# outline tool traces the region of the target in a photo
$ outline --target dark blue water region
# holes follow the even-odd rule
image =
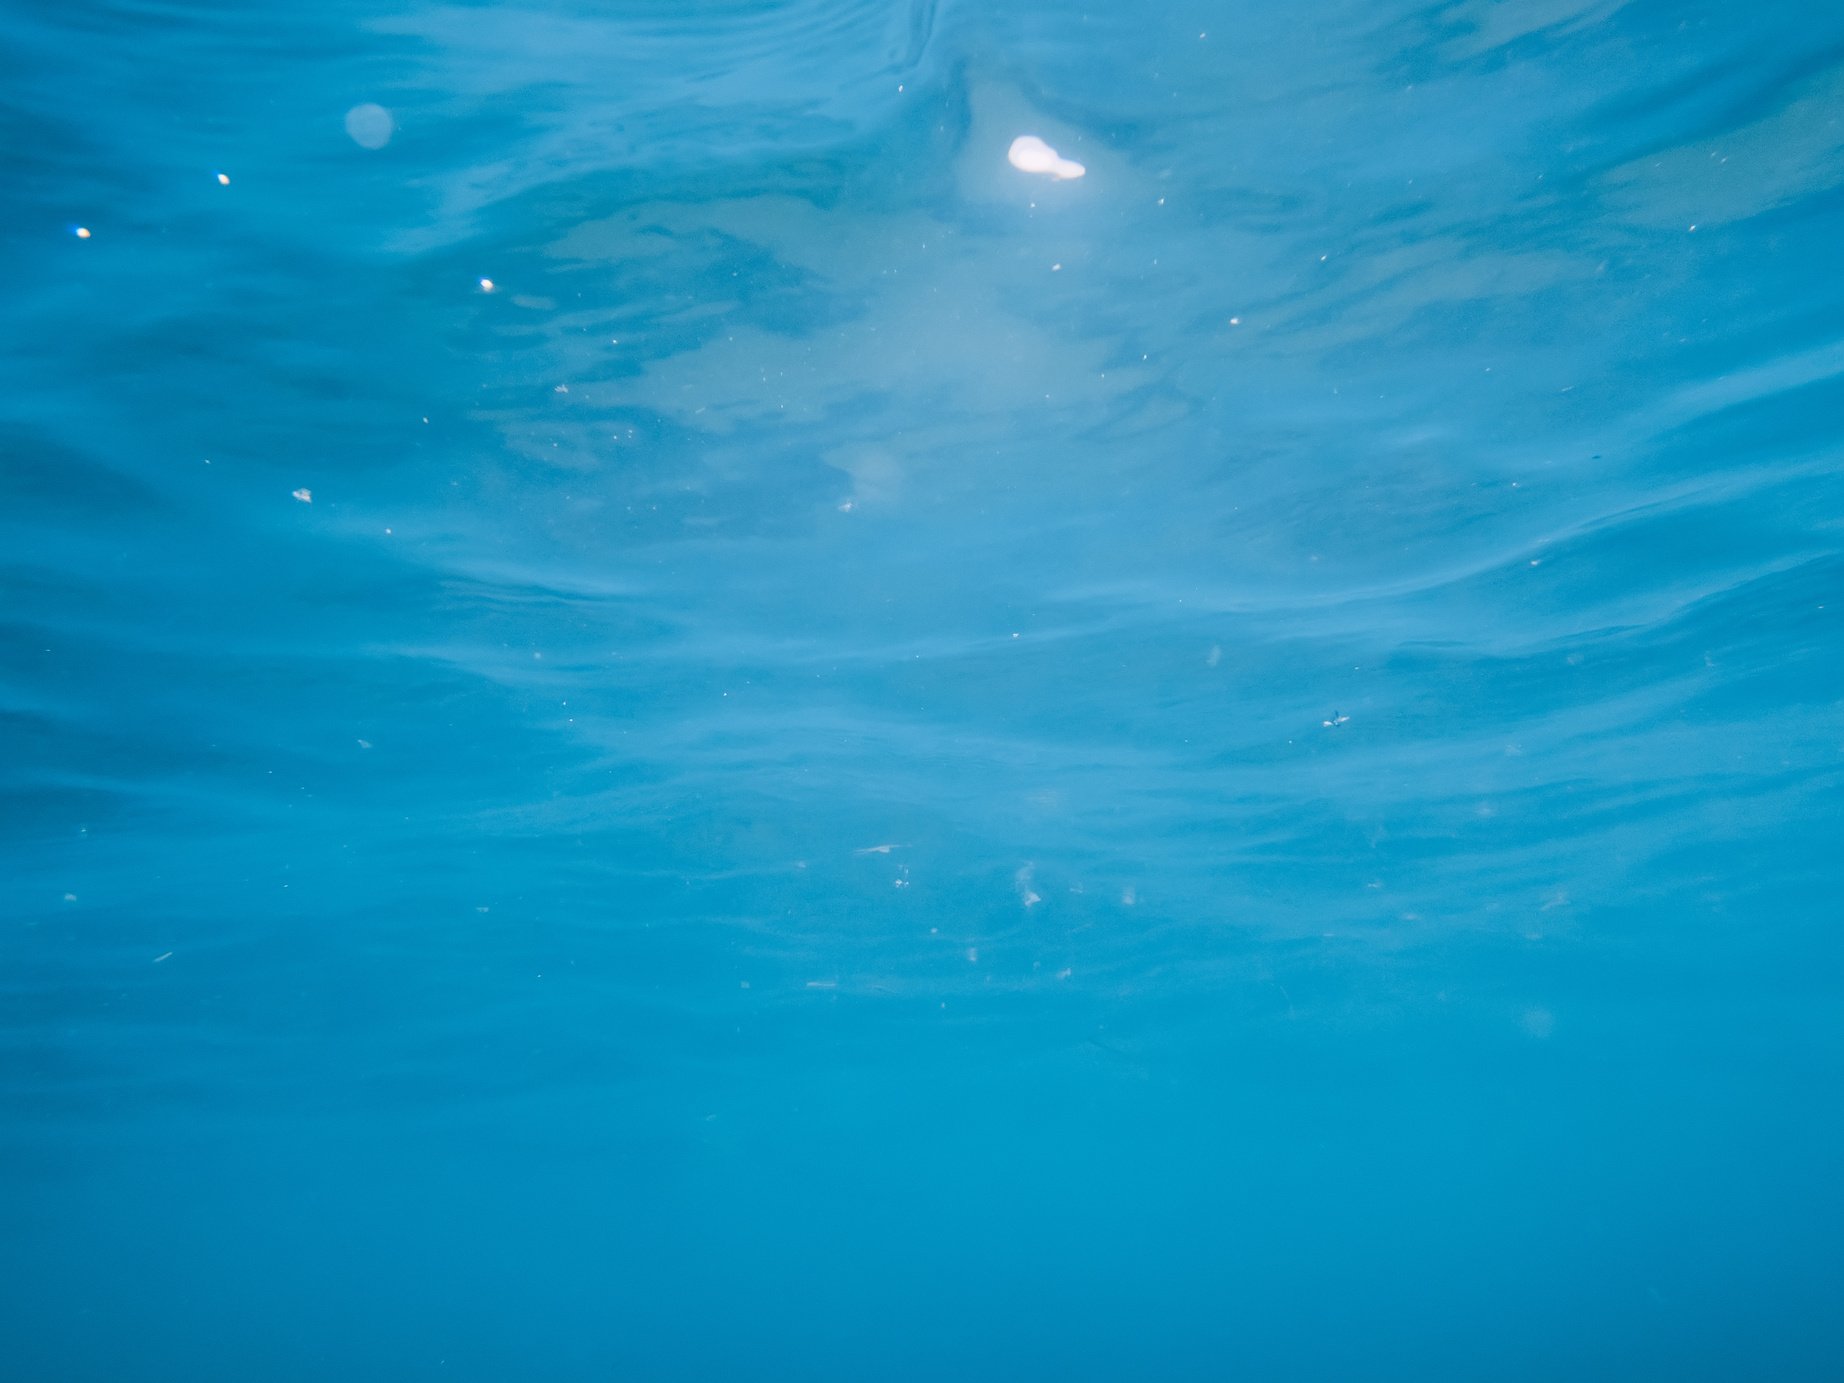
[[[1844,14],[1809,5],[1538,0],[1079,7],[882,0],[270,6],[99,0],[0,7],[0,321],[0,1374],[36,1383],[371,1379],[1832,1379],[1841,1376],[1844,752]]]

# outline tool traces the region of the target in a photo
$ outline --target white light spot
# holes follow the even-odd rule
[[[483,277],[478,280],[479,287],[482,291],[488,293],[492,293],[495,289],[494,281],[489,278]]]
[[[389,111],[376,103],[363,103],[348,110],[344,118],[344,126],[349,136],[363,148],[374,150],[382,148],[390,141],[395,129],[394,120]]]
[[[218,172],[215,176],[217,181],[220,186],[228,186],[231,181],[230,177],[226,174],[222,172]]]
[[[1020,171],[1047,175],[1058,180],[1076,179],[1085,175],[1087,169],[1081,163],[1063,158],[1042,139],[1034,135],[1025,135],[1014,139],[1008,151],[1008,161]]]
[[[83,239],[87,239],[91,238],[92,233],[89,228],[82,226],[74,227],[74,233],[77,238]]]
[[[314,501],[311,490],[305,487],[295,489],[291,493],[293,498],[300,502],[310,504]]]

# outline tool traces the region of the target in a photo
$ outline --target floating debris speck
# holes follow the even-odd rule
[[[349,137],[363,148],[374,150],[384,147],[394,134],[395,124],[390,112],[376,103],[364,103],[350,108],[344,118],[344,125]]]
[[[1014,873],[1014,885],[1024,908],[1028,910],[1043,900],[1033,887],[1034,864],[1026,863]]]

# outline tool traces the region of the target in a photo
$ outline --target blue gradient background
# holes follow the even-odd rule
[[[0,1373],[32,1383],[348,1379],[1832,1379],[1844,1374],[1840,789],[1844,733],[1844,12],[1809,5],[1536,0],[1111,7],[875,1],[296,5],[0,3],[0,861]],[[1083,180],[1052,184],[1005,163],[1024,132],[1087,164]],[[365,101],[391,110],[390,143],[362,149],[343,123]]]

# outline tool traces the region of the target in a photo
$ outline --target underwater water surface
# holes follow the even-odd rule
[[[30,1383],[454,1379],[1836,1379],[1844,1369],[1844,9],[1774,0],[1310,0],[1299,5],[812,0],[322,4],[0,1],[0,1013],[0,1375]]]

